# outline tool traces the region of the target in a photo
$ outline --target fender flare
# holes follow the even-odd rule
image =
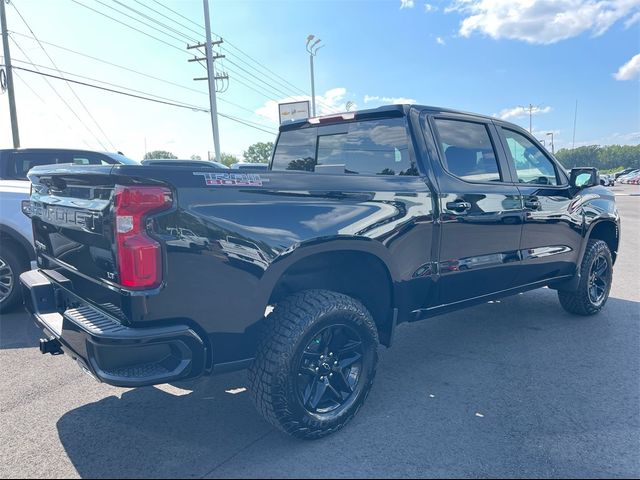
[[[262,303],[267,304],[279,281],[288,269],[299,262],[318,254],[338,252],[352,252],[368,254],[376,258],[387,271],[391,283],[392,307],[394,307],[398,297],[396,289],[398,274],[394,269],[390,251],[380,242],[364,237],[326,237],[296,244],[283,252],[271,262],[261,278],[261,282],[264,286],[265,297]]]
[[[616,229],[618,241],[619,242],[620,235],[619,220],[617,216],[599,218],[588,225],[582,240],[580,247],[579,254],[577,258],[576,269],[575,275],[571,279],[549,286],[553,289],[567,291],[576,291],[579,285],[581,278],[580,267],[582,263],[588,242],[594,229],[596,226],[605,222],[613,224]]]
[[[24,251],[27,255],[29,261],[34,261],[36,258],[35,251],[30,241],[17,231],[9,226],[0,224],[0,235],[8,237],[13,240],[21,246]]]

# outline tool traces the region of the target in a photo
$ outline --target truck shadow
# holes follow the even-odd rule
[[[188,478],[202,476],[246,445],[263,436],[271,430],[254,409],[247,392],[235,395],[226,393],[225,389],[244,386],[246,376],[242,372],[203,380],[192,393],[181,396],[166,392],[155,386],[124,391],[120,398],[112,396],[70,412],[58,421],[59,434],[69,457],[82,477],[126,478],[145,477],[151,478],[168,477]]]
[[[57,423],[59,436],[71,462],[82,477],[179,477],[228,476],[232,477],[385,476],[579,476],[587,472],[600,475],[632,475],[640,470],[638,458],[619,463],[606,461],[637,444],[637,432],[630,427],[640,422],[640,414],[630,406],[640,403],[638,384],[639,365],[628,360],[637,356],[640,303],[612,298],[605,311],[596,317],[578,318],[560,311],[554,292],[541,290],[399,328],[395,348],[382,351],[378,379],[365,408],[346,429],[322,441],[302,442],[288,438],[265,423],[253,407],[248,392],[226,392],[234,388],[247,386],[244,371],[200,381],[192,392],[180,396],[175,389],[149,387],[129,390],[68,412]]]

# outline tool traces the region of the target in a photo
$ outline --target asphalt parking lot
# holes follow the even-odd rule
[[[621,185],[615,189],[623,223],[622,242],[609,303],[601,314],[588,318],[574,317],[562,311],[554,291],[543,289],[399,328],[395,348],[382,351],[376,384],[364,408],[348,427],[330,438],[306,443],[285,437],[266,424],[252,406],[247,393],[232,390],[247,386],[244,372],[203,380],[193,392],[168,386],[123,390],[96,383],[65,357],[42,356],[35,347],[40,334],[20,310],[0,319],[0,477],[241,477],[345,477],[640,477],[640,188]]]

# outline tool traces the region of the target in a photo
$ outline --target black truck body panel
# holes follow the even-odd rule
[[[420,106],[402,106],[365,112],[346,122],[389,117],[406,119],[410,158],[416,175],[357,175],[295,171],[237,172],[189,166],[118,166],[54,168],[39,167],[30,171],[35,242],[39,266],[52,288],[76,299],[70,303],[57,298],[55,310],[75,331],[68,309],[88,307],[130,330],[143,330],[156,335],[164,329],[194,339],[186,343],[191,366],[182,373],[181,378],[245,367],[254,354],[265,309],[298,285],[307,285],[318,271],[338,271],[333,281],[336,289],[354,296],[369,291],[372,297],[364,300],[380,329],[382,342],[389,344],[396,324],[417,320],[493,298],[547,285],[563,287],[574,281],[587,239],[598,224],[607,221],[615,228],[615,243],[619,236],[619,220],[612,193],[600,185],[574,192],[562,167],[550,156],[558,171],[558,185],[531,185],[518,182],[500,126],[529,135],[515,126],[482,116]],[[112,196],[115,185],[164,185],[173,191],[173,207],[147,219],[148,234],[160,243],[162,251],[162,284],[153,290],[135,291],[121,287],[117,279]],[[443,153],[433,121],[440,118],[479,122],[488,130],[502,177],[502,182],[469,182],[449,173],[442,163]],[[82,359],[92,373],[110,384],[136,384],[106,376],[97,370],[90,353],[71,343],[65,346]],[[27,298],[38,281],[23,277]],[[322,128],[305,122],[286,129]],[[43,308],[36,300],[29,310],[37,316]],[[140,379],[137,384],[158,383],[161,379]],[[458,211],[458,202],[469,203],[469,209]],[[101,342],[89,335],[89,345]],[[50,335],[58,336],[38,320]]]

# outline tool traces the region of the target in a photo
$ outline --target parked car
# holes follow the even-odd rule
[[[631,168],[627,168],[623,170],[615,173],[614,175],[614,179],[617,180],[618,180],[618,178],[631,172],[635,170],[636,169]]]
[[[630,181],[640,174],[640,169],[637,169],[619,177],[618,180],[619,183],[624,184],[630,183]]]
[[[243,162],[239,162],[231,165],[231,169],[238,170],[243,170],[264,171],[268,170],[268,163],[255,163]]]
[[[130,164],[136,163],[118,153],[104,153],[80,150],[32,148],[0,150],[0,312],[4,312],[14,306],[21,298],[18,286],[18,278],[21,273],[29,269],[31,260],[35,260],[31,222],[22,212],[22,202],[28,201],[31,183],[27,180],[27,172],[34,166],[52,164],[99,165]]]
[[[596,168],[575,168],[567,175],[556,160],[526,130],[501,120],[449,110],[407,104],[282,124],[268,172],[222,171],[206,166],[75,166],[62,172],[44,166],[31,170],[33,223],[38,253],[38,268],[22,275],[26,306],[45,333],[41,346],[42,353],[67,353],[100,381],[125,388],[156,384],[249,368],[249,387],[253,400],[267,421],[286,433],[303,438],[319,438],[340,429],[358,412],[373,385],[379,344],[392,347],[396,326],[544,286],[557,289],[561,307],[576,315],[596,315],[607,303],[618,246],[620,223],[613,193],[600,185]],[[172,229],[197,228],[197,234],[209,238],[207,249],[169,249]]]
[[[637,173],[632,176],[628,177],[625,183],[637,185],[640,184],[640,173]]]
[[[599,175],[600,179],[600,184],[604,186],[614,186],[615,184],[614,178],[613,175],[605,174],[601,174]]]

